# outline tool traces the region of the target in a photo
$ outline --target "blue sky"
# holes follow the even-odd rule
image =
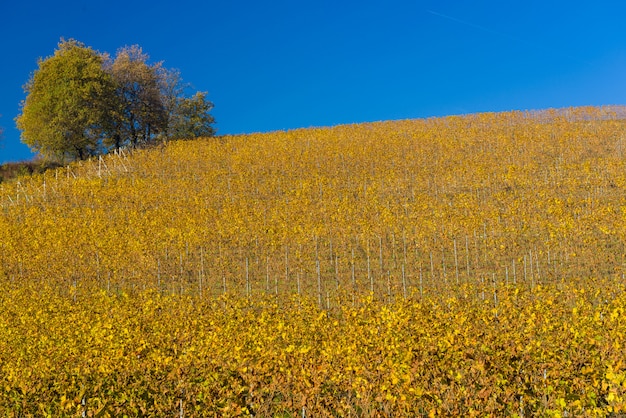
[[[4,63],[0,68],[0,124],[5,130],[0,163],[32,158],[29,149],[21,143],[13,121],[25,96],[21,87],[37,67],[37,58],[52,55],[61,37],[78,39],[97,50],[113,53],[120,47],[139,43],[154,61],[164,61],[166,67],[179,69],[185,81],[206,92],[214,103],[218,134],[245,133],[382,120],[414,118],[491,111],[626,103],[626,2],[621,0],[588,2],[536,0],[514,1],[325,1],[197,1],[71,0],[22,2],[4,0],[0,2],[0,52]]]

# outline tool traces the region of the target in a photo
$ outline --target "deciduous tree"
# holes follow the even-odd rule
[[[96,51],[73,39],[66,41],[62,39],[53,56],[39,60],[37,69],[24,87],[27,97],[22,103],[21,113],[16,119],[17,126],[22,131],[21,140],[46,159],[59,161],[63,163],[69,160],[83,159],[100,152],[101,142],[104,132],[102,123],[110,112],[112,98],[115,92],[112,76],[103,70],[103,56]]]
[[[154,137],[166,129],[168,117],[166,108],[162,99],[160,76],[162,63],[148,65],[149,56],[142,51],[141,47],[136,45],[128,47],[120,48],[114,60],[106,64],[106,69],[114,81],[117,102],[113,113],[114,117],[111,124],[110,137],[106,143],[118,147],[128,144],[135,146],[142,143],[150,143]]]
[[[207,92],[198,92],[193,96],[188,98],[184,97],[177,98],[175,109],[170,116],[168,127],[168,137],[171,139],[191,139],[199,137],[213,136],[215,132],[212,126],[214,119],[210,112],[213,107],[213,103],[207,100]]]
[[[83,159],[115,148],[153,143],[162,140],[214,135],[214,120],[210,112],[213,106],[203,91],[188,98],[184,93],[189,87],[182,83],[179,71],[164,68],[161,62],[150,64],[148,55],[137,45],[121,48],[113,59],[96,51],[75,40],[61,41],[53,56],[39,60],[39,67],[24,88],[27,96],[22,105],[22,112],[16,119],[18,128],[22,130],[22,141],[47,160],[63,163],[77,159]]]

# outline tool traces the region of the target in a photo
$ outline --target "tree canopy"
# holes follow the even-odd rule
[[[107,64],[107,70],[113,78],[115,85],[116,106],[115,119],[110,134],[114,146],[119,147],[125,141],[133,145],[150,142],[154,136],[166,129],[168,117],[164,103],[164,96],[161,88],[162,68],[161,62],[151,66],[147,63],[148,57],[139,46],[135,46],[126,47],[119,50],[115,59]]]
[[[213,118],[209,112],[213,107],[205,92],[199,92],[190,97],[185,96],[186,87],[177,71],[164,68],[161,62],[150,64],[148,55],[137,45],[119,49],[115,57],[100,53],[73,39],[66,41],[62,39],[53,56],[39,60],[37,68],[24,88],[27,97],[22,103],[21,113],[15,120],[21,132],[22,141],[46,159],[61,162],[82,159],[124,146],[136,146],[164,140],[214,135]]]
[[[111,75],[104,71],[102,56],[92,49],[74,40],[62,41],[52,57],[39,60],[39,67],[24,88],[27,96],[22,105],[22,113],[16,118],[17,126],[22,132],[22,141],[47,159],[54,159],[62,162],[73,159],[83,159],[99,152],[99,141],[104,133],[102,122],[109,110],[107,105],[114,93],[114,84]]]
[[[177,100],[175,110],[170,116],[167,133],[169,138],[178,139],[212,136],[215,132],[211,125],[215,122],[210,112],[213,108],[213,104],[207,100],[206,93],[202,92],[198,92],[193,96],[188,98],[182,97]]]

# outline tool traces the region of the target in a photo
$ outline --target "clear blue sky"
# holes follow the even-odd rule
[[[4,127],[4,145],[0,150],[0,162],[28,159],[33,156],[20,141],[14,122],[24,95],[22,86],[37,67],[37,58],[52,55],[61,37],[78,39],[97,50],[113,53],[124,45],[140,44],[154,61],[164,61],[166,67],[179,69],[185,81],[192,83],[197,90],[207,91],[215,106],[218,134],[244,133],[381,120],[413,118],[491,111],[626,103],[626,1],[569,1],[531,0],[519,1],[402,1],[280,0],[267,2],[234,0],[225,1],[99,0],[20,1],[0,0],[0,57],[0,126]]]

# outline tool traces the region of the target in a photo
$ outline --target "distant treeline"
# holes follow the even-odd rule
[[[2,164],[0,164],[0,183],[12,179],[23,176],[42,173],[47,170],[59,167],[61,165],[55,162],[35,161],[23,161],[21,162],[13,162]]]

